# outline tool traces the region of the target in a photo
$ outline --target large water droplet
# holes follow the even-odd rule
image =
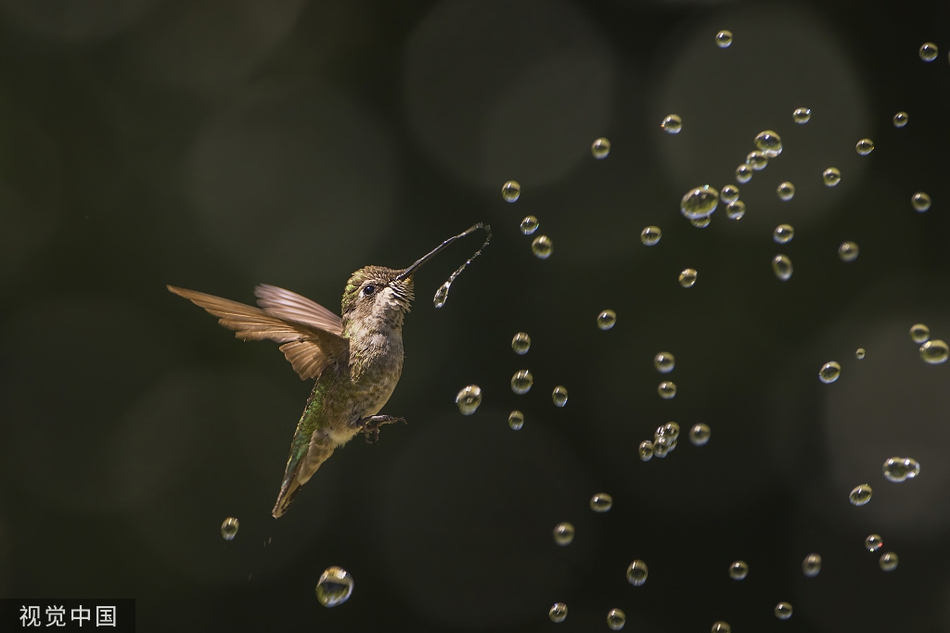
[[[789,619],[792,615],[792,607],[790,603],[782,601],[778,603],[774,609],[774,613],[777,618],[783,620]]]
[[[566,604],[558,602],[551,607],[549,611],[549,617],[553,622],[558,623],[563,622],[566,618],[568,613],[568,609]]]
[[[783,147],[780,136],[775,132],[771,130],[765,130],[757,135],[754,140],[756,148],[769,158],[775,157],[781,154]]]
[[[763,152],[756,150],[748,153],[745,163],[755,171],[762,171],[768,164],[769,159]]]
[[[774,257],[772,261],[773,270],[777,278],[782,281],[786,281],[793,275],[793,266],[790,258],[783,254],[779,254]]]
[[[447,300],[447,296],[451,287],[451,281],[445,281],[437,290],[433,298],[433,303],[435,308],[442,308],[445,304]]]
[[[776,243],[783,244],[790,242],[794,236],[794,228],[788,224],[780,224],[773,230],[773,239]]]
[[[733,202],[739,198],[740,193],[739,188],[732,184],[728,184],[723,186],[720,192],[720,199],[727,204]]]
[[[552,399],[555,406],[560,407],[564,407],[568,400],[568,393],[566,388],[562,386],[556,386],[552,393]]]
[[[512,338],[511,345],[512,349],[516,354],[523,355],[529,351],[531,343],[530,336],[524,332],[519,332]]]
[[[841,367],[836,361],[829,361],[820,367],[819,378],[822,383],[829,384],[834,382],[840,377]]]
[[[634,586],[642,586],[648,578],[648,567],[644,561],[638,559],[631,562],[626,571],[626,577],[629,583]]]
[[[599,313],[596,320],[597,327],[602,330],[610,330],[615,325],[617,317],[615,311],[607,309]]]
[[[708,443],[711,436],[711,430],[709,426],[703,423],[699,423],[692,426],[689,433],[689,438],[691,443],[696,446],[702,446]]]
[[[613,503],[612,496],[606,493],[595,493],[590,500],[590,508],[594,511],[600,513],[606,512],[610,510]]]
[[[912,205],[915,210],[920,213],[926,212],[931,207],[931,199],[929,195],[923,192],[916,192],[912,197]]]
[[[691,268],[682,270],[678,277],[679,283],[683,288],[691,288],[696,282],[698,274],[696,270]]]
[[[607,615],[607,624],[610,629],[615,631],[620,630],[624,627],[626,619],[625,614],[621,609],[614,608],[609,611]]]
[[[553,532],[554,541],[560,546],[567,546],[573,541],[575,534],[575,528],[570,522],[563,522],[556,525]]]
[[[650,461],[654,454],[654,446],[653,442],[647,440],[640,443],[638,451],[641,461],[646,462]]]
[[[944,340],[937,339],[933,339],[924,343],[919,349],[921,357],[927,364],[941,364],[947,361],[950,356],[950,348]]]
[[[600,160],[605,159],[609,154],[611,145],[609,139],[601,137],[597,139],[592,143],[591,152],[594,158]]]
[[[723,621],[716,621],[711,628],[711,633],[731,633],[731,626],[727,622]]]
[[[823,183],[828,187],[835,187],[841,180],[841,175],[839,170],[834,167],[829,167],[823,171],[822,175]]]
[[[935,60],[938,55],[938,47],[933,42],[926,42],[919,48],[919,55],[922,60],[926,62],[931,62]]]
[[[510,203],[514,203],[520,198],[521,192],[521,185],[516,181],[510,180],[505,182],[501,190],[502,196],[504,200]]]
[[[229,541],[233,540],[237,535],[239,528],[239,520],[234,517],[228,517],[222,522],[220,529],[222,537],[226,540]]]
[[[871,153],[874,149],[874,145],[872,139],[865,138],[860,140],[856,144],[855,149],[858,154],[862,156],[865,156]]]
[[[822,561],[820,555],[816,553],[810,553],[804,558],[802,565],[803,574],[807,577],[815,577],[820,573]]]
[[[513,410],[509,415],[508,420],[509,427],[513,430],[519,430],[523,427],[524,421],[524,416],[522,412],[517,410]]]
[[[682,118],[675,114],[669,114],[661,122],[661,129],[670,134],[678,134],[682,128]]]
[[[858,257],[859,251],[858,245],[852,241],[845,241],[840,244],[837,253],[838,251],[839,258],[844,262],[852,262]]]
[[[699,228],[706,228],[711,222],[711,216],[704,216],[706,217],[696,218],[689,221],[694,227]]]
[[[870,501],[873,492],[871,487],[867,484],[862,484],[857,486],[850,492],[849,497],[851,504],[857,506],[862,506],[866,504]]]
[[[511,379],[511,386],[512,390],[515,394],[522,395],[528,392],[531,388],[533,384],[533,376],[529,370],[524,369],[516,372]]]
[[[737,182],[741,184],[747,183],[751,180],[753,173],[753,168],[749,165],[744,163],[739,165],[736,169],[735,174]]]
[[[666,374],[671,372],[675,366],[675,358],[671,353],[662,351],[655,355],[654,360],[654,365],[658,372]]]
[[[641,242],[647,246],[654,246],[660,241],[662,234],[661,228],[654,226],[648,226],[641,231]]]
[[[875,552],[881,549],[883,545],[883,541],[881,536],[877,534],[872,534],[865,538],[864,543],[869,552]]]
[[[779,184],[776,190],[777,194],[780,199],[784,201],[788,201],[793,198],[795,193],[795,189],[794,185],[790,182],[785,181]]]
[[[892,571],[898,567],[898,556],[892,552],[889,552],[882,555],[879,560],[879,564],[882,570],[888,572]]]
[[[539,227],[539,222],[537,218],[533,215],[529,215],[522,220],[520,224],[520,228],[521,232],[525,235],[530,235],[534,233]]]
[[[532,251],[537,258],[542,259],[546,259],[550,257],[553,252],[553,242],[546,235],[541,235],[533,239],[532,244]]]
[[[914,479],[920,472],[920,465],[914,458],[891,457],[885,461],[882,469],[884,475],[889,481],[897,483],[903,482],[908,479]]]
[[[746,208],[745,203],[741,200],[737,200],[726,205],[726,211],[727,217],[731,220],[739,220],[744,216]]]
[[[800,124],[804,124],[810,121],[811,116],[811,112],[810,108],[804,107],[798,107],[793,112],[793,119],[795,123]]]
[[[346,602],[352,593],[354,584],[353,580],[349,573],[339,567],[333,566],[326,569],[320,577],[316,586],[315,591],[318,600],[324,607],[334,607]]]
[[[662,381],[658,386],[657,391],[661,398],[668,400],[674,398],[677,392],[677,388],[675,384],[671,381]]]
[[[692,189],[684,195],[681,201],[681,213],[686,217],[690,219],[695,219],[708,216],[716,210],[719,200],[719,192],[714,188],[708,185],[704,185]]]
[[[732,563],[729,568],[729,576],[734,580],[744,580],[748,574],[749,568],[748,564],[744,561],[738,560]]]
[[[930,336],[929,327],[921,323],[916,323],[910,329],[910,336],[915,343],[922,343],[928,340]]]
[[[716,45],[721,48],[725,48],[729,47],[732,43],[733,39],[733,35],[731,31],[727,30],[721,30],[716,34],[715,39]]]
[[[909,121],[909,116],[907,112],[901,111],[895,114],[893,118],[893,125],[897,128],[901,128],[905,126]]]
[[[466,416],[474,414],[481,403],[482,399],[481,389],[476,385],[468,385],[458,392],[456,399],[456,403],[461,413]]]

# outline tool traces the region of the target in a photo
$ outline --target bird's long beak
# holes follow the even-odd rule
[[[455,241],[472,233],[480,229],[485,230],[490,240],[491,231],[489,226],[483,223],[478,223],[461,233],[447,239],[434,249],[397,275],[396,280],[400,281],[412,275],[415,271],[445,248]],[[486,245],[489,240],[486,239]]]

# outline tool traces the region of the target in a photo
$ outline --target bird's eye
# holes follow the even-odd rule
[[[362,292],[364,296],[369,296],[371,295],[375,292],[376,288],[372,285],[368,285],[364,287]]]

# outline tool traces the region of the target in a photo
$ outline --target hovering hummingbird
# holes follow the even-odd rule
[[[376,443],[381,426],[406,420],[402,418],[378,414],[391,396],[402,373],[404,358],[402,331],[405,316],[414,297],[413,273],[452,242],[479,229],[486,230],[487,237],[483,246],[456,271],[436,294],[435,305],[441,307],[453,280],[490,242],[491,233],[489,225],[477,224],[464,232],[448,239],[407,268],[399,270],[369,265],[354,272],[347,282],[341,302],[341,316],[300,295],[272,285],[260,285],[255,288],[259,308],[211,295],[168,285],[168,290],[191,301],[219,319],[219,324],[236,332],[235,337],[244,340],[274,340],[302,380],[315,379],[315,384],[295,430],[280,490],[272,514],[277,519],[285,513],[299,490],[338,447],[343,446],[358,433],[363,433],[368,442]]]

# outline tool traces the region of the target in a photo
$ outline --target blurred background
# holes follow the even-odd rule
[[[920,321],[936,339],[950,340],[948,152],[950,145],[950,5],[944,2],[602,0],[424,1],[330,0],[0,0],[0,497],[0,597],[135,597],[140,631],[410,630],[605,631],[607,611],[622,608],[631,631],[706,631],[718,619],[741,631],[944,630],[950,624],[950,365],[926,365],[907,331]],[[433,309],[431,294],[480,243],[477,235],[455,245],[416,276],[417,303],[405,326],[405,374],[383,413],[406,417],[369,447],[359,437],[327,461],[279,522],[271,517],[294,427],[310,392],[271,342],[241,343],[201,310],[165,290],[167,282],[249,303],[258,282],[288,287],[336,311],[348,274],[369,263],[400,268],[479,220],[495,228],[492,244],[457,280],[445,308]],[[785,151],[739,189],[748,212],[732,222],[721,206],[706,229],[694,228],[678,211],[681,196],[694,186],[728,184],[762,129],[780,133]],[[711,427],[710,442],[642,463],[636,447],[671,420]],[[328,610],[313,595],[318,577],[331,564],[345,568],[356,581],[350,601]],[[913,456],[923,469],[914,481],[888,482],[881,466],[891,456]],[[472,417],[460,415],[454,395],[469,383],[481,386],[484,401]],[[535,386],[524,396],[512,394],[510,378],[519,369],[531,369]],[[624,573],[634,558],[650,566],[647,583],[633,588]],[[770,265],[779,252],[793,260],[794,275],[782,283]],[[558,547],[551,532],[563,520],[576,526],[574,543]],[[847,494],[862,482],[875,490],[870,504],[854,507]],[[822,385],[817,370],[832,359],[843,367],[837,382]],[[550,259],[533,256],[531,240],[543,233],[554,243]],[[592,513],[588,500],[599,491],[614,496],[610,512]],[[818,577],[804,577],[801,561],[814,551],[824,560]],[[518,357],[509,342],[519,330],[532,336],[531,351]],[[664,376],[652,364],[660,350],[676,356],[675,370]],[[223,541],[219,525],[229,515],[241,520],[237,538]],[[836,252],[845,239],[859,244],[859,258],[845,264]],[[521,199],[506,203],[500,188],[509,178],[521,182]],[[650,224],[663,229],[657,246],[642,245],[639,232]],[[794,240],[778,245],[771,233],[780,222],[794,226]],[[927,213],[914,212],[910,197],[921,190],[934,200]],[[617,326],[602,332],[595,319],[604,308],[617,312]],[[679,135],[665,133],[659,122],[673,112],[684,121]],[[555,626],[547,615],[555,601],[569,605],[567,620]],[[749,563],[749,577],[735,582],[727,570],[737,558]],[[897,570],[882,572],[877,558],[887,550],[900,556]],[[697,284],[685,290],[676,279],[687,266],[698,270]],[[843,175],[835,188],[824,186],[821,172],[832,165]],[[610,156],[594,159],[590,143],[608,137]],[[518,230],[527,214],[541,223],[533,238]],[[779,600],[795,607],[788,622],[772,615]],[[657,396],[662,379],[677,383],[675,399]],[[917,50],[929,40],[940,50],[927,64]],[[551,403],[557,384],[570,392],[565,408]],[[872,555],[862,543],[873,532],[885,547]],[[795,198],[782,202],[775,187],[794,182]],[[721,28],[735,34],[728,49],[715,45]],[[867,157],[854,151],[861,137],[875,142]],[[513,409],[524,413],[523,429],[507,426]],[[811,108],[809,123],[792,121],[797,107]],[[891,123],[898,110],[910,115],[905,128]]]

